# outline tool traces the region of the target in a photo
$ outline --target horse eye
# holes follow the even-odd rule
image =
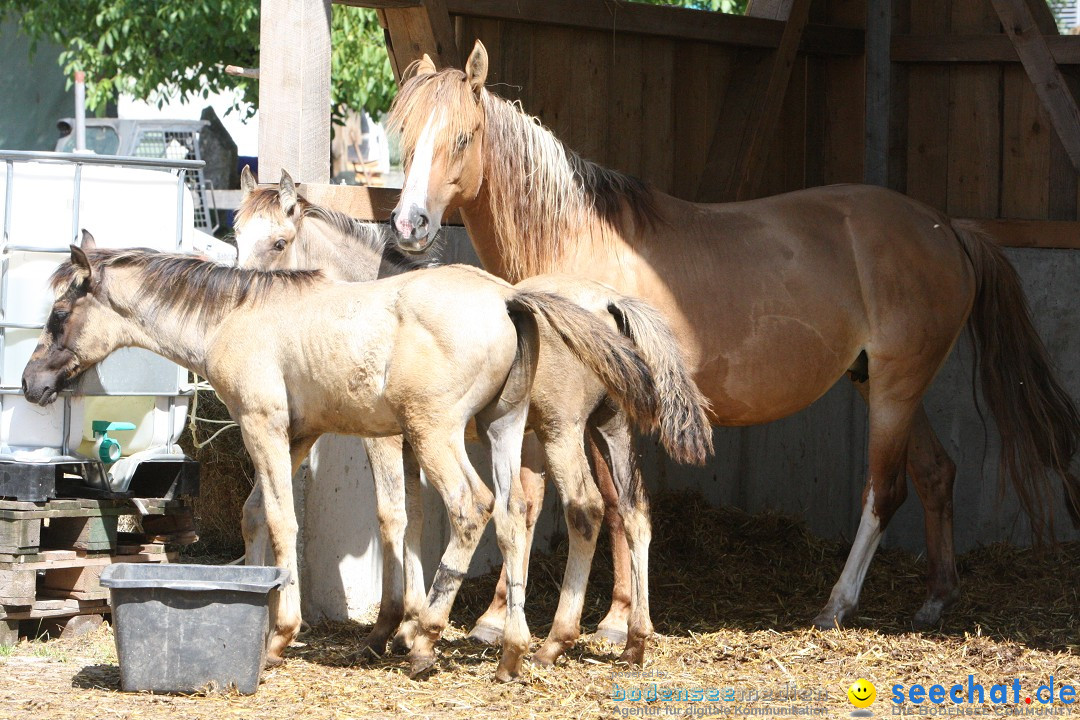
[[[279,252],[284,250],[287,244],[285,238],[278,238],[274,245],[275,250],[279,251]]]
[[[466,133],[462,133],[457,136],[456,147],[457,151],[461,151],[465,149],[468,145],[471,139],[471,134]]]

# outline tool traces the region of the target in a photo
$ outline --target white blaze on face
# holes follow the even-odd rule
[[[243,267],[257,244],[270,237],[273,230],[272,222],[262,217],[255,217],[246,222],[243,229],[236,234],[237,254],[237,266]]]
[[[396,228],[406,238],[412,234],[413,228],[410,219],[414,207],[427,211],[427,197],[434,152],[435,140],[444,125],[443,119],[433,111],[421,133],[414,151],[411,165],[399,202],[399,211],[396,221]],[[431,218],[432,227],[428,230],[433,234],[438,225],[438,219]]]

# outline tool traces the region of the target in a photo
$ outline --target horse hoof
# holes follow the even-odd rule
[[[410,659],[409,677],[412,679],[420,679],[430,673],[435,666],[436,662],[435,655],[416,657]]]
[[[633,648],[627,647],[620,655],[617,662],[623,664],[633,667],[639,667],[643,666],[644,660],[644,647],[640,648]]]
[[[813,625],[820,630],[826,630],[843,629],[844,625],[843,618],[843,613],[837,612],[825,611],[818,615],[813,621]]]
[[[557,649],[553,651],[546,644],[530,657],[530,662],[539,667],[549,668],[554,666],[557,659],[563,654],[562,651]]]
[[[501,628],[495,627],[490,625],[477,623],[468,634],[469,639],[483,644],[495,646],[501,645],[503,637],[503,632]]]
[[[284,659],[282,656],[275,654],[267,654],[265,661],[265,667],[268,668],[278,667],[284,663]]]
[[[369,656],[375,658],[380,658],[385,654],[387,642],[387,637],[381,633],[377,634],[373,632],[368,635],[363,641],[359,651],[362,656]]]
[[[500,664],[495,673],[495,677],[498,682],[507,683],[517,680],[520,676],[520,669],[513,669]]]
[[[941,601],[927,600],[915,615],[913,619],[913,628],[917,631],[924,631],[934,629],[938,627],[940,623],[944,608]]]
[[[599,626],[595,632],[587,639],[594,640],[602,639],[616,645],[623,645],[626,641],[628,632],[624,629]]]

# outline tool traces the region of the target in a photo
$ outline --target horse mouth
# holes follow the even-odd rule
[[[401,250],[411,255],[421,255],[427,252],[434,244],[440,231],[421,237],[413,235],[410,243],[399,239],[398,245]]]

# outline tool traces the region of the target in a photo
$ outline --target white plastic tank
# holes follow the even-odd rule
[[[193,251],[220,256],[223,244],[195,231],[192,197],[176,173],[146,168],[10,159],[19,153],[0,154],[0,212],[4,233],[0,254],[0,410],[0,458],[45,462],[71,451],[92,455],[94,420],[134,423],[136,430],[115,432],[125,456],[141,453],[180,453],[175,444],[185,424],[188,400],[187,371],[148,351],[136,349],[119,350],[84,376],[75,394],[44,409],[26,402],[19,393],[22,371],[35,347],[40,330],[55,299],[48,280],[82,227],[90,230],[100,248],[146,247],[163,251]]]

